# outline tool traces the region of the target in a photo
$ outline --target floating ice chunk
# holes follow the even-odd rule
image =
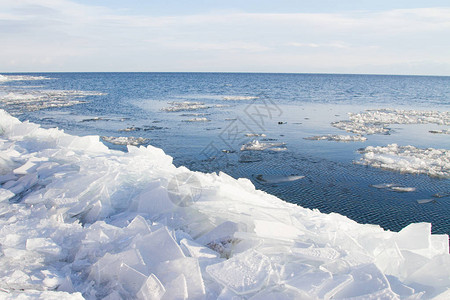
[[[362,113],[355,114],[349,113],[349,120],[336,122],[332,123],[332,126],[350,132],[358,134],[388,134],[391,129],[388,128],[389,124],[427,124],[450,125],[450,112],[446,111],[431,111],[409,110],[383,109],[376,110],[368,110]]]
[[[241,151],[251,150],[256,151],[260,151],[271,148],[276,147],[284,146],[286,144],[282,143],[262,143],[257,140],[254,140],[241,146]]]
[[[260,98],[256,96],[225,96],[221,99],[226,100],[234,100],[232,101],[241,100],[252,100]]]
[[[277,183],[290,182],[299,180],[304,178],[306,176],[292,175],[287,176],[273,175],[265,175],[259,174],[254,178],[263,183],[267,183],[272,184]]]
[[[208,266],[206,270],[213,278],[236,293],[241,295],[259,291],[261,289],[267,284],[272,270],[271,264],[269,258],[262,254],[254,250],[250,250],[239,254],[221,263]]]
[[[433,199],[421,199],[416,201],[420,204],[423,204],[431,202],[436,201],[436,200],[432,198]]]
[[[157,300],[161,299],[164,294],[167,291],[159,280],[154,274],[150,274],[150,275],[146,280],[136,295],[136,298],[140,300]]]
[[[412,192],[416,190],[416,188],[414,187],[404,187],[398,186],[395,186],[388,188],[393,191],[400,192]]]
[[[26,81],[45,80],[49,80],[53,79],[48,77],[42,76],[23,75],[0,75],[0,81],[6,82],[9,81]]]
[[[131,145],[136,146],[144,144],[150,141],[146,138],[138,137],[122,137],[102,136],[101,139],[107,142],[118,145]]]
[[[367,138],[363,136],[359,135],[353,135],[355,136],[349,135],[324,135],[320,136],[317,136],[307,137],[303,139],[310,140],[325,140],[329,141],[348,142],[363,142],[367,140]]]
[[[250,133],[245,134],[246,137],[266,137],[266,135],[264,134]]]
[[[9,190],[1,188],[0,189],[0,202],[6,201],[10,199],[15,196],[15,194]]]
[[[439,177],[450,178],[450,151],[443,149],[435,149],[431,148],[425,149],[420,149],[413,146],[399,146],[396,144],[391,144],[385,147],[377,147],[369,146],[359,152],[363,154],[363,156],[358,163],[384,169],[409,173],[423,173],[430,176]]]
[[[435,134],[450,134],[450,130],[445,129],[443,130],[431,130],[428,132]]]
[[[186,120],[182,120],[185,122],[209,122],[210,120],[204,117],[200,118],[194,118]]]
[[[170,112],[189,111],[195,110],[206,109],[210,108],[211,107],[206,105],[202,102],[190,102],[187,101],[183,102],[169,102],[172,106],[160,109],[163,111]]]
[[[9,111],[13,113],[22,113],[26,111],[34,111],[52,107],[62,107],[71,106],[86,102],[79,99],[88,96],[92,96],[105,95],[102,93],[96,92],[69,90],[36,90],[16,91],[16,90],[5,95],[0,95],[0,100]]]

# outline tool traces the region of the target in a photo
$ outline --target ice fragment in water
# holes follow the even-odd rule
[[[412,192],[416,190],[416,188],[412,187],[406,187],[394,186],[390,188],[390,190],[398,192]]]
[[[259,182],[272,184],[277,183],[289,182],[296,181],[300,179],[304,178],[304,176],[294,175],[285,176],[279,175],[264,175],[260,174],[255,177]]]

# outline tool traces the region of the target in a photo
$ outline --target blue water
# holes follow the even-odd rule
[[[59,127],[70,133],[80,135],[94,134],[102,136],[131,136],[149,138],[150,144],[160,148],[173,157],[176,165],[185,165],[191,169],[206,172],[223,171],[235,177],[246,177],[253,181],[256,186],[285,200],[309,208],[316,208],[325,213],[337,212],[362,223],[378,224],[384,228],[397,231],[412,222],[432,222],[434,233],[450,233],[450,196],[425,204],[418,204],[416,200],[430,198],[434,193],[450,193],[450,181],[421,175],[402,174],[354,164],[360,158],[357,149],[371,145],[397,144],[450,149],[450,135],[432,135],[429,130],[442,128],[437,125],[393,125],[392,135],[371,135],[366,142],[343,143],[305,140],[308,136],[324,134],[347,134],[329,125],[332,121],[346,120],[348,112],[360,112],[366,109],[386,108],[450,110],[450,77],[355,75],[190,73],[46,73],[29,75],[53,78],[49,80],[7,82],[0,85],[0,93],[52,90],[98,91],[106,94],[82,98],[86,102],[78,105],[30,111],[9,107],[0,103],[0,107],[13,112],[22,120],[30,120],[46,127]],[[244,133],[266,134],[258,140],[284,144],[288,151],[278,152],[262,151],[246,153],[239,151],[242,144],[253,139],[245,137]],[[171,106],[171,102],[201,102],[210,108],[191,111],[168,112],[161,109]],[[306,176],[298,181],[268,184],[258,180],[258,175],[292,175]],[[380,183],[394,183],[417,188],[413,193],[398,193],[369,186]],[[208,118],[209,122],[185,122],[195,117]],[[126,151],[126,147],[104,142],[111,148]],[[223,100],[228,97],[240,97],[240,100]],[[133,131],[120,131],[131,127],[138,128]],[[203,114],[197,116],[184,114]]]

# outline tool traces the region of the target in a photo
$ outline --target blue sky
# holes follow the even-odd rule
[[[336,73],[443,75],[450,75],[450,3],[446,1],[425,1],[409,0],[386,1],[346,0],[339,1],[247,0],[210,1],[204,0],[189,1],[171,0],[161,1],[77,0],[0,0],[0,38],[3,45],[0,49],[0,72],[93,71],[151,71],[253,72]]]

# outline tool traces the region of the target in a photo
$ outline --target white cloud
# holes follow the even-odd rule
[[[5,71],[206,71],[265,71],[308,72],[350,72],[385,73],[393,69],[388,66],[395,65],[396,72],[411,72],[411,64],[417,73],[449,74],[446,64],[450,64],[449,44],[450,28],[450,8],[430,8],[386,11],[382,12],[310,13],[271,14],[265,13],[216,13],[180,16],[161,16],[129,15],[104,7],[84,5],[65,0],[26,0],[22,1],[0,0],[0,38],[5,46],[0,48],[0,70]],[[433,70],[424,66],[428,63],[433,66]]]

